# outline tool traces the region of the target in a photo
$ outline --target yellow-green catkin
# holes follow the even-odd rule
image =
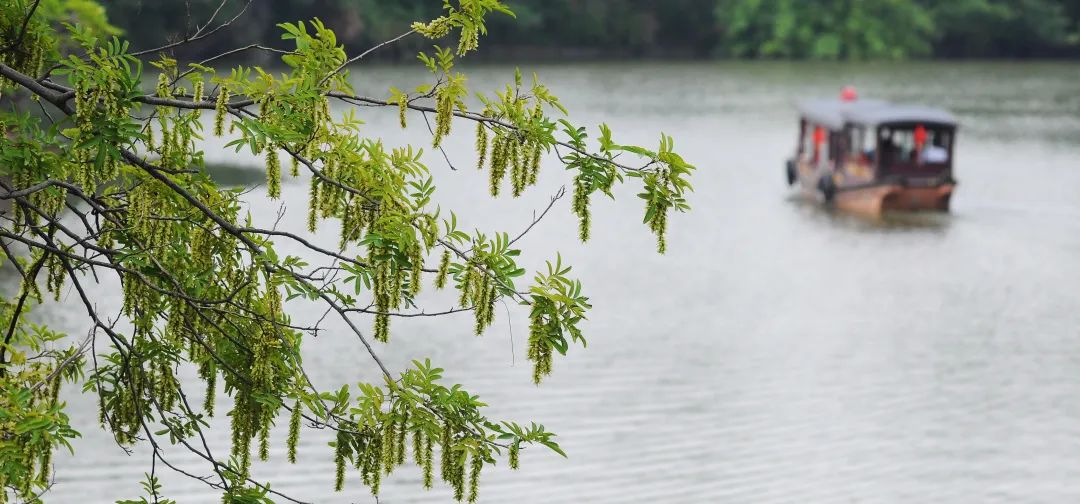
[[[158,79],[156,91],[157,96],[161,98],[172,98],[172,93],[169,84],[169,78],[165,73],[161,73],[158,75]]]
[[[299,176],[300,173],[299,168],[299,161],[296,156],[290,156],[291,163],[290,171],[290,175],[295,178]]]
[[[266,156],[266,165],[267,187],[270,198],[275,199],[280,198],[281,188],[281,168],[277,150],[273,144],[267,147]]]
[[[553,309],[552,302],[544,297],[536,300],[530,313],[530,333],[528,341],[527,358],[534,363],[533,372],[533,380],[535,384],[539,384],[545,376],[550,374],[552,361],[552,346],[547,337],[547,326],[549,322],[543,314]]]
[[[206,370],[203,374],[203,378],[206,383],[206,390],[203,405],[203,409],[207,416],[212,418],[214,415],[214,409],[216,397],[216,377],[217,375],[215,366],[212,362],[206,364]]]
[[[655,229],[655,233],[657,237],[657,249],[660,254],[664,254],[666,251],[666,238],[667,216],[667,212],[666,208],[657,213],[653,220],[656,224]]]
[[[450,254],[449,250],[445,250],[442,255],[435,281],[435,287],[438,289],[443,289],[446,285],[449,270],[450,260]]]
[[[510,154],[512,195],[517,198],[522,194],[527,180],[526,167],[523,156],[524,145],[517,139],[511,140]]]
[[[439,92],[436,98],[436,121],[435,132],[433,140],[433,146],[437,148],[439,147],[443,138],[451,132],[451,124],[453,116],[454,96],[448,89],[444,87]]]
[[[59,301],[67,271],[64,267],[63,261],[58,255],[49,255],[50,259],[47,263],[48,273],[47,290],[54,294],[54,301]]]
[[[269,422],[259,430],[259,459],[262,461],[267,461],[269,457]]]
[[[475,266],[471,260],[470,260],[462,274],[462,282],[460,288],[459,306],[463,308],[469,308],[472,297],[473,284],[475,280]]]
[[[494,305],[497,299],[497,291],[496,287],[493,283],[488,290],[486,301],[488,303],[488,307],[486,311],[485,326],[491,326],[494,320],[495,314]]]
[[[397,424],[391,419],[387,419],[384,423],[382,428],[381,457],[381,465],[386,474],[390,474],[395,466],[397,450],[395,443],[397,439]]]
[[[653,218],[649,224],[650,228],[657,237],[657,244],[658,252],[662,254],[666,252],[666,241],[667,213],[669,206],[661,202],[650,202],[651,209],[654,213]],[[670,186],[670,172],[666,169],[661,169],[659,173],[659,184],[666,188]]]
[[[531,186],[536,184],[540,167],[542,148],[540,142],[534,142],[532,145],[532,150],[530,153],[530,157],[528,165],[528,174],[526,183]]]
[[[497,197],[500,191],[500,184],[505,174],[508,162],[509,146],[510,138],[500,131],[493,142],[490,172],[490,192],[493,197]]]
[[[408,100],[407,95],[402,94],[399,98],[398,101],[399,123],[401,128],[403,129],[407,128],[406,113],[408,104]]]
[[[334,489],[339,492],[343,490],[345,477],[345,458],[347,451],[347,436],[345,432],[339,430],[336,437],[335,456],[335,484]]]
[[[381,484],[381,473],[380,468],[378,464],[379,458],[375,457],[374,459],[376,462],[371,470],[369,484],[370,482],[370,490],[372,495],[377,497],[379,493]]]
[[[490,326],[494,318],[494,304],[496,297],[496,289],[492,281],[487,275],[483,275],[479,285],[474,288],[474,297],[473,301],[475,320],[475,334],[478,336],[482,335],[485,329]]]
[[[219,137],[223,135],[224,131],[224,124],[226,113],[227,104],[229,99],[229,92],[227,88],[223,86],[220,87],[215,105],[215,114],[213,134]]]
[[[460,57],[464,55],[469,51],[474,50],[478,47],[479,32],[479,28],[473,24],[470,24],[461,28],[457,53]]]
[[[508,460],[509,466],[512,470],[516,470],[519,468],[520,444],[516,442],[510,446]]]
[[[384,343],[388,342],[389,336],[389,314],[385,312],[378,312],[375,317],[375,332],[374,336],[376,340]]]
[[[146,125],[145,134],[145,138],[144,142],[148,150],[151,151],[157,150],[156,149],[154,138],[154,134],[152,126],[152,121],[147,121]]]
[[[290,417],[287,441],[287,460],[291,463],[296,464],[296,459],[302,411],[299,401],[293,405],[293,410]]]
[[[325,219],[335,215],[340,200],[337,196],[339,189],[332,184],[327,184],[322,188],[319,208],[321,213],[321,217]],[[325,158],[325,165],[323,169],[324,176],[331,180],[338,180],[341,166],[336,156],[329,156]]]
[[[408,425],[408,417],[406,414],[400,421],[397,430],[397,434],[398,436],[395,444],[396,452],[396,457],[395,464],[400,465],[404,464],[406,459],[405,450],[406,452],[406,438],[408,431],[407,427]]]
[[[39,473],[38,478],[40,483],[45,484],[49,483],[50,477],[53,452],[51,448],[46,450],[41,456]]]
[[[393,294],[391,297],[391,306],[396,309],[401,308],[401,294],[404,282],[404,270],[399,267],[395,267],[391,277],[392,281],[391,292]]]
[[[412,432],[413,456],[414,462],[418,467],[422,467],[424,459],[423,440],[422,431],[418,428]]]
[[[469,488],[468,501],[470,504],[475,503],[478,497],[479,483],[480,474],[483,467],[483,458],[478,454],[474,454],[471,459],[469,479]]]
[[[424,436],[423,456],[424,457],[422,465],[423,477],[423,487],[430,490],[433,486],[433,442],[431,438],[427,436]]]
[[[590,234],[591,216],[589,208],[589,198],[591,190],[589,182],[584,177],[579,174],[575,179],[574,191],[572,205],[573,212],[579,217],[579,237],[582,242],[588,241]]]
[[[419,243],[410,248],[409,261],[410,270],[409,271],[409,282],[408,289],[409,295],[415,297],[421,291],[421,278],[423,266],[423,258],[422,249]]]
[[[320,201],[320,188],[317,177],[313,176],[312,175],[310,184],[309,197],[308,231],[314,233],[317,227],[319,205]]]
[[[465,493],[465,473],[464,460],[462,456],[455,456],[453,459],[453,464],[451,467],[451,479],[450,484],[454,491],[454,499],[459,502],[463,500]]]
[[[440,462],[441,476],[443,480],[449,483],[452,479],[452,468],[451,468],[453,456],[452,449],[452,427],[449,422],[443,424],[442,436],[440,440],[441,458]]]
[[[161,115],[159,122],[161,136],[161,140],[158,151],[160,155],[161,163],[167,163],[170,157],[171,147],[173,136],[173,130],[168,127],[168,123],[165,115]]]
[[[483,121],[477,121],[476,148],[478,158],[477,169],[482,171],[485,165],[488,148],[488,142],[487,129]]]
[[[439,227],[438,222],[435,217],[429,214],[426,214],[426,218],[427,224],[426,229],[422,234],[424,242],[425,250],[428,251],[433,247],[438,240],[439,234]]]

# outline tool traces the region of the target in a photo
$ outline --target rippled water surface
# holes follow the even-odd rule
[[[541,422],[558,433],[570,459],[529,450],[519,473],[489,471],[481,487],[482,502],[1080,502],[1080,212],[1080,65],[941,63],[854,65],[688,63],[684,64],[584,64],[526,67],[539,72],[582,124],[610,123],[619,142],[656,144],[660,130],[674,136],[678,150],[698,167],[693,213],[672,218],[668,255],[657,256],[632,191],[616,201],[595,200],[593,241],[586,247],[578,244],[567,197],[522,243],[530,269],[561,252],[583,281],[596,306],[587,327],[589,346],[558,360],[546,386],[533,388],[525,355],[526,313],[511,306],[483,338],[472,337],[470,316],[396,322],[392,344],[383,350],[391,367],[401,369],[411,358],[428,357],[493,405],[492,415]],[[868,96],[950,107],[961,119],[956,171],[960,182],[951,215],[893,218],[876,223],[832,213],[789,196],[781,166],[796,137],[795,100],[834,93],[850,82]],[[83,437],[75,445],[78,457],[60,458],[52,502],[105,502],[134,497],[150,459],[144,450],[127,455],[96,427],[93,399],[67,394]],[[538,188],[519,201],[486,199],[486,177],[473,169],[472,128],[460,123],[446,150],[458,170],[450,171],[441,155],[427,155],[439,186],[437,200],[485,230],[519,231],[567,178],[550,159]],[[332,460],[326,434],[305,433],[298,466],[284,465],[284,438],[278,434],[272,462],[256,466],[256,476],[274,481],[275,488],[314,502],[373,502],[352,474],[345,493],[334,494]],[[309,342],[305,359],[314,380],[325,388],[378,378],[356,340],[339,327]],[[360,109],[365,131],[395,145],[427,142],[428,133],[418,115],[404,134],[397,129],[395,111]],[[403,470],[384,484],[382,503],[447,502],[446,488],[423,492],[416,470]],[[423,74],[400,68],[358,69],[358,93],[381,96],[389,85],[421,81]],[[199,482],[167,476],[164,491],[180,502],[217,502]],[[286,184],[283,226],[303,228],[306,185]],[[53,325],[83,335],[87,328],[73,302],[43,315]],[[474,67],[469,84],[487,90],[512,79],[512,67]],[[278,209],[255,192],[251,211],[258,222],[272,223]],[[170,458],[201,475],[209,472],[188,454],[174,449]],[[210,161],[258,164],[210,145]],[[116,306],[117,288],[110,283],[99,291],[101,306]],[[215,430],[218,453],[227,451],[227,429]],[[452,298],[432,295],[429,308],[449,308]],[[323,236],[336,243],[336,230],[326,224]]]

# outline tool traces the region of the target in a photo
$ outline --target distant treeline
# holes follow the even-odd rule
[[[854,59],[890,59],[926,57],[1080,57],[1080,0],[504,0],[517,13],[517,19],[493,17],[482,53],[495,57],[510,55],[521,57],[640,57],[674,55],[701,57]],[[319,17],[337,32],[342,42],[351,50],[365,48],[406,31],[411,21],[429,19],[440,14],[441,0],[266,0],[253,2],[240,22],[191,48],[199,56],[253,41],[274,41],[279,37],[275,23]],[[138,47],[148,47],[192,31],[218,6],[220,0],[104,0],[111,21],[122,28]],[[416,38],[381,55],[390,58],[409,57],[428,41]],[[234,0],[218,17],[227,19],[244,1]]]

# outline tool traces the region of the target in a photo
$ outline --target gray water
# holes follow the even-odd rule
[[[656,145],[661,131],[675,136],[677,150],[697,166],[692,213],[672,217],[668,254],[658,256],[633,191],[621,191],[619,202],[595,199],[593,241],[579,245],[567,198],[521,243],[531,270],[560,251],[583,282],[595,306],[585,330],[590,344],[556,360],[553,376],[541,387],[532,387],[525,353],[526,315],[512,306],[481,339],[471,336],[471,316],[395,322],[391,345],[380,349],[393,369],[402,369],[411,358],[428,357],[489,403],[491,416],[541,422],[558,434],[569,459],[538,450],[525,451],[520,472],[487,471],[481,489],[481,502],[1077,502],[1080,489],[1080,267],[1080,64],[928,63],[863,65],[682,63],[533,66],[584,126],[608,121],[618,142]],[[877,222],[836,214],[792,197],[783,181],[782,162],[796,140],[795,100],[834,93],[852,83],[866,96],[950,107],[961,119],[956,171],[960,184],[949,216],[893,217]],[[459,122],[446,152],[459,170],[451,171],[440,155],[426,155],[439,187],[437,201],[480,229],[518,232],[567,178],[554,160],[546,161],[540,185],[520,200],[486,198],[486,176],[473,170],[472,128]],[[60,457],[51,502],[106,502],[135,496],[150,459],[145,449],[126,456],[95,424],[94,400],[69,392],[70,409],[84,437],[75,443],[77,457]],[[256,466],[255,474],[283,492],[314,502],[374,502],[352,473],[344,493],[334,494],[331,452],[324,433],[304,432],[299,465],[284,464],[284,438],[277,435],[271,462]],[[305,361],[316,382],[325,389],[378,378],[355,339],[341,329],[308,342]],[[429,142],[419,115],[404,134],[395,126],[397,111],[360,108],[366,132],[394,145]],[[449,502],[446,488],[422,491],[417,470],[405,469],[384,484],[382,503]],[[394,67],[359,70],[358,93],[381,96],[388,86],[424,79],[419,72]],[[215,495],[197,482],[167,475],[164,492],[180,502],[215,502]],[[284,227],[303,228],[306,184],[286,184]],[[44,314],[49,323],[81,335],[88,329],[73,300]],[[510,67],[472,68],[470,85],[489,90],[513,77]],[[256,192],[250,197],[256,221],[271,223],[277,210]],[[209,161],[260,164],[209,144]],[[170,459],[202,475],[209,471],[181,450],[169,450]],[[116,306],[115,283],[99,292],[102,306]],[[432,295],[428,308],[449,308],[452,298]],[[227,430],[216,430],[219,453],[227,449]],[[321,230],[336,244],[333,226]]]

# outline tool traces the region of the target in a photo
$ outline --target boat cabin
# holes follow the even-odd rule
[[[838,194],[866,189],[883,199],[879,202],[869,201],[872,212],[890,209],[928,209],[947,210],[949,197],[954,186],[953,167],[957,121],[948,111],[924,106],[896,104],[882,101],[857,99],[852,91],[846,90],[841,99],[808,101],[800,104],[799,134],[795,154],[787,166],[789,185],[799,181],[804,188],[821,193],[827,201],[832,201]],[[933,189],[929,191],[907,190],[916,188]],[[858,197],[865,200],[865,193]]]

